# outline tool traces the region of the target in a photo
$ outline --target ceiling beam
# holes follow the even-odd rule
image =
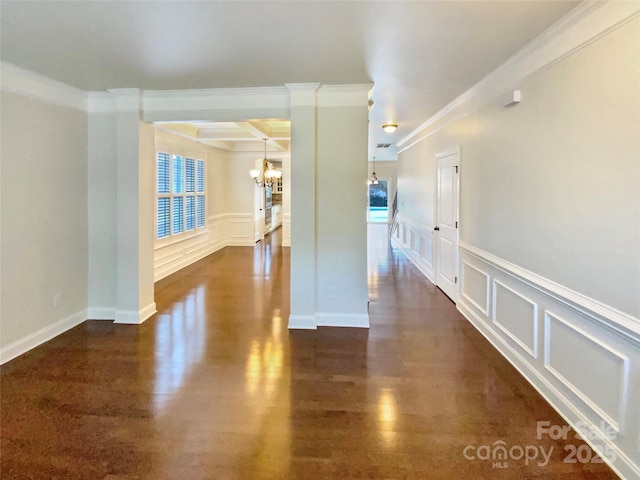
[[[254,137],[258,139],[269,138],[271,133],[264,125],[260,125],[258,122],[252,121],[246,122],[238,122],[238,125]]]

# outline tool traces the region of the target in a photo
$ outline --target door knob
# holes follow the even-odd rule
[[[434,231],[439,231],[440,230],[438,226],[437,225],[434,229]]]

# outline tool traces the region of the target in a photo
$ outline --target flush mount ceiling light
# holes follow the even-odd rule
[[[368,179],[367,183],[370,185],[372,184],[376,184],[376,186],[379,182],[375,170],[375,157],[373,157],[373,171],[371,175]]]
[[[397,124],[387,123],[389,124],[386,124],[382,125],[383,130],[387,133],[392,133],[396,131],[398,126]]]
[[[263,138],[264,144],[264,157],[262,161],[262,165],[260,170],[251,170],[250,175],[258,186],[262,188],[273,186],[274,180],[282,176],[282,172],[275,170],[272,163],[268,161],[266,152],[267,146],[267,138]]]

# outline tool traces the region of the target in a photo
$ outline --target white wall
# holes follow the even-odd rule
[[[399,177],[399,208],[406,218],[430,230],[434,225],[435,154],[461,146],[461,239],[513,263],[633,316],[640,317],[640,220],[640,171],[638,134],[639,116],[638,64],[637,19],[520,84],[523,100],[517,107],[505,108],[501,98],[400,154]]]
[[[228,196],[228,213],[249,214],[253,215],[254,211],[254,188],[255,184],[251,179],[249,172],[255,168],[255,160],[264,155],[256,152],[238,152],[232,154],[228,167],[228,178],[227,183],[229,187],[227,192]]]
[[[218,149],[207,147],[206,148],[207,193],[207,215],[211,217],[225,214],[229,212],[229,193],[235,187],[229,184],[228,180],[229,176],[229,165],[231,157],[231,153]]]
[[[460,235],[461,240],[460,293],[458,308],[523,374],[571,424],[585,423],[594,433],[594,444],[609,447],[617,459],[612,466],[625,478],[640,478],[640,144],[637,137],[640,130],[640,19],[619,21],[607,32],[609,7],[604,5],[569,26],[577,31],[583,21],[584,29],[603,28],[566,56],[550,60],[548,66],[503,89],[518,88],[523,93],[520,105],[504,108],[506,95],[490,100],[486,105],[445,126],[440,125],[400,154],[398,184],[401,225],[395,242],[410,251],[414,234],[432,245],[430,236],[434,225],[435,154],[461,148]],[[603,421],[613,429],[615,438],[606,438],[597,426]]]
[[[1,179],[2,269],[1,333],[2,362],[9,359],[86,319],[88,251],[87,228],[87,115],[81,111],[2,91],[2,110]],[[54,307],[54,295],[60,295],[60,306]]]
[[[254,217],[257,186],[251,178],[249,172],[256,167],[256,160],[264,155],[260,152],[235,152],[230,155],[228,164],[227,187],[227,245],[246,246],[253,246],[255,242],[254,231],[256,227]]]

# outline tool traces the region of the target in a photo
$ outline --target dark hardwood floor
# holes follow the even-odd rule
[[[571,436],[565,443],[536,438],[536,421],[566,424],[527,383],[456,310],[454,305],[404,258],[387,247],[384,227],[373,226],[369,252],[371,330],[322,328],[316,331],[287,331],[289,296],[289,252],[279,247],[278,231],[255,247],[228,247],[157,283],[156,290],[158,314],[139,327],[91,320],[1,367],[1,479],[13,479],[279,479],[611,479],[617,477],[603,464],[564,463],[566,444],[581,445]],[[486,452],[502,440],[516,458],[526,448],[535,459],[482,460]],[[540,449],[552,454],[544,465]]]

